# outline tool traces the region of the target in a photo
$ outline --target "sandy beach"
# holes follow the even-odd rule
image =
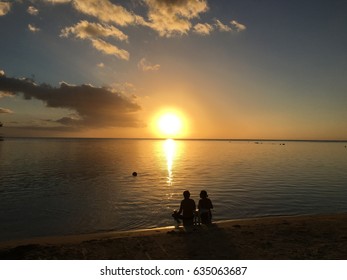
[[[347,214],[303,216],[291,216],[269,217],[249,219],[216,222],[209,226],[199,226],[187,231],[183,228],[176,229],[170,227],[122,232],[108,232],[71,236],[49,237],[26,240],[4,242],[0,243],[0,259],[11,260],[32,259],[83,260],[87,259],[96,260],[104,259],[141,260],[149,259],[156,260],[164,259],[168,260],[221,259],[235,259],[254,260],[258,259],[271,260],[284,259],[291,260],[295,259],[304,260],[310,259],[319,260],[328,260],[347,259]]]

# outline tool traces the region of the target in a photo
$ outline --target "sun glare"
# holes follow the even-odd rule
[[[167,113],[160,116],[158,122],[158,127],[161,133],[169,137],[174,137],[180,134],[180,133],[182,129],[182,121],[180,117],[173,113]]]

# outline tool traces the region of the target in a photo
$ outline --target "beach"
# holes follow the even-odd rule
[[[209,226],[203,225],[189,229],[168,227],[129,231],[104,232],[92,234],[38,238],[27,240],[17,240],[0,243],[0,259],[7,260],[101,260],[196,260],[200,259],[223,260],[234,259],[253,260],[332,260],[347,259],[347,213],[322,215],[283,216],[268,217],[223,221],[218,221]]]

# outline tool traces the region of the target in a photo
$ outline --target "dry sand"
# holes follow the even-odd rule
[[[176,230],[172,227],[123,232],[110,232],[75,236],[53,237],[0,243],[0,259],[48,259],[69,260],[76,259],[80,260],[89,259],[95,260],[108,259],[134,260],[139,259],[167,259],[181,260],[190,259],[238,259],[249,260],[258,259],[269,260],[284,259],[288,260],[297,259],[301,260],[314,259],[334,260],[339,259],[347,259],[347,214],[336,214],[332,215],[267,217],[251,219],[217,222],[210,226],[197,226],[190,233],[181,228]]]

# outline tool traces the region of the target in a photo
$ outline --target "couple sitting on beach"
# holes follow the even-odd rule
[[[211,201],[208,197],[207,193],[204,189],[200,193],[200,199],[198,205],[198,210],[196,210],[196,205],[193,199],[190,198],[190,192],[187,190],[183,192],[184,199],[181,202],[179,211],[174,211],[172,217],[177,221],[178,225],[182,219],[184,226],[188,226],[196,224],[210,224],[212,218],[211,209],[214,209]]]

